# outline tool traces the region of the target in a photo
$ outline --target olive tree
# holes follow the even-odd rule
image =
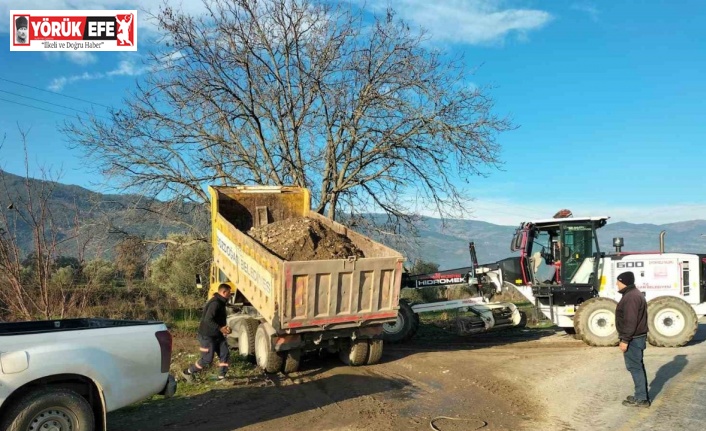
[[[432,46],[428,35],[397,19],[392,9],[382,16],[371,16],[347,3],[336,4],[306,0],[206,0],[204,15],[192,16],[166,4],[152,15],[163,38],[147,59],[148,74],[141,79],[122,107],[111,110],[108,119],[81,117],[64,125],[65,134],[107,175],[126,189],[179,202],[207,202],[206,185],[258,184],[263,185],[295,185],[310,188],[316,212],[345,222],[370,213],[386,214],[385,222],[395,226],[412,219],[416,209],[423,207],[443,217],[468,211],[469,198],[459,186],[479,174],[483,175],[500,165],[497,135],[513,127],[509,120],[493,113],[493,101],[486,89],[468,84],[471,71],[461,58],[452,57]]]

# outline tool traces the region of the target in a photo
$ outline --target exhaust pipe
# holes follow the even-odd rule
[[[659,236],[660,246],[660,253],[663,254],[664,254],[664,237],[666,233],[666,231],[664,230],[662,231],[661,231]]]

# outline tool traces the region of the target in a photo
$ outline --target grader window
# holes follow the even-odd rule
[[[576,272],[586,258],[591,258],[594,254],[594,246],[593,229],[589,226],[576,225],[578,226],[565,226],[564,231],[564,241],[562,245],[562,278],[566,283],[573,278]]]

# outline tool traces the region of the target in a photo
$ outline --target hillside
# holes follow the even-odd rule
[[[149,239],[163,238],[171,232],[184,232],[186,224],[198,225],[201,232],[207,231],[207,215],[202,208],[185,204],[169,206],[173,221],[165,221],[151,211],[156,210],[163,211],[167,206],[165,202],[152,201],[133,195],[111,195],[96,193],[81,187],[31,179],[30,186],[34,191],[52,186],[50,205],[59,229],[65,237],[71,235],[74,216],[78,210],[83,240],[90,236],[95,238],[93,247],[87,250],[89,256],[100,254],[110,255],[112,247],[124,233],[139,235]],[[445,227],[439,219],[424,217],[418,227],[418,237],[407,256],[410,261],[416,258],[440,264],[441,269],[469,266],[468,241],[475,242],[480,263],[496,261],[512,255],[509,245],[516,226],[503,226],[475,220],[447,220]],[[602,251],[612,251],[612,237],[623,236],[625,243],[624,250],[637,251],[659,250],[659,232],[666,230],[665,251],[706,252],[706,219],[661,225],[645,224],[634,224],[623,222],[609,223],[599,231],[599,241]],[[0,211],[12,216],[7,207],[10,202],[21,202],[25,193],[24,178],[0,170]],[[32,247],[29,226],[19,223],[21,246],[26,253]],[[67,241],[66,254],[74,255],[76,251],[76,241]],[[135,202],[139,202],[139,209],[135,209]]]
[[[134,195],[106,194],[97,193],[76,185],[68,185],[50,181],[31,179],[29,183],[33,206],[37,215],[40,197],[50,193],[49,199],[47,200],[59,241],[74,237],[75,233],[76,219],[79,226],[77,239],[68,240],[62,244],[61,254],[76,256],[81,243],[89,243],[86,253],[88,259],[99,255],[110,257],[115,244],[126,235],[137,235],[148,239],[165,238],[169,233],[186,231],[183,221],[200,226],[203,231],[207,225],[202,213],[193,205],[172,205]],[[29,203],[25,178],[0,170],[0,210],[11,224],[17,223],[17,237],[20,248],[26,253],[32,249],[31,226],[23,221],[21,215],[27,216]],[[170,213],[170,220],[157,216],[156,212]]]
[[[500,226],[480,221],[466,220],[455,220],[447,221],[447,227],[443,227],[439,219],[425,218],[424,224],[420,230],[421,258],[428,261],[439,263],[441,269],[469,266],[470,262],[468,251],[468,241],[474,241],[476,245],[477,255],[480,262],[492,262],[513,255],[510,251],[510,242],[517,226]],[[600,249],[609,252],[614,251],[612,244],[613,237],[623,237],[625,245],[622,251],[659,251],[659,235],[662,230],[666,231],[665,238],[665,251],[677,251],[706,253],[706,237],[700,236],[706,233],[706,220],[698,220],[660,225],[619,222],[613,223],[609,220],[607,225],[598,231]]]

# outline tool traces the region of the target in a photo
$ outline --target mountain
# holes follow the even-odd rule
[[[438,263],[442,269],[470,266],[470,258],[468,250],[468,241],[474,241],[479,262],[492,262],[517,254],[510,252],[510,243],[517,226],[502,226],[480,221],[466,220],[448,220],[445,227],[440,220],[426,217],[419,231],[420,237],[420,258],[426,261]],[[614,252],[613,237],[622,237],[624,241],[623,251],[658,251],[660,231],[665,231],[665,252],[676,251],[706,253],[706,226],[706,220],[698,220],[658,225],[621,222],[611,223],[609,219],[607,225],[597,231],[601,251]]]
[[[208,219],[201,206],[183,204],[175,205],[147,199],[134,195],[110,195],[93,192],[81,187],[31,179],[29,189],[36,191],[51,189],[49,201],[59,231],[64,238],[71,236],[74,217],[78,210],[82,238],[87,238],[91,235],[99,239],[92,249],[88,250],[88,255],[109,254],[113,245],[126,233],[139,235],[149,239],[165,238],[169,233],[184,232],[186,224],[197,224],[201,232],[207,231]],[[406,253],[408,260],[421,259],[439,264],[442,270],[470,265],[468,242],[475,241],[478,259],[481,263],[492,262],[514,255],[510,250],[510,242],[517,226],[505,226],[474,220],[446,220],[445,224],[439,219],[424,217],[417,227],[418,236]],[[706,219],[660,225],[619,222],[613,223],[609,223],[598,231],[601,251],[613,251],[612,242],[613,237],[622,237],[624,241],[624,251],[654,251],[659,249],[659,233],[665,230],[665,251],[706,252]],[[12,219],[12,210],[7,209],[10,202],[21,203],[26,195],[25,179],[0,170],[0,211]],[[28,225],[19,222],[20,244],[25,253],[31,250],[31,231]],[[66,254],[76,255],[75,241],[68,241]],[[161,219],[154,212],[168,210],[172,220]],[[139,202],[139,209],[135,208],[134,202]]]
[[[31,179],[27,182],[25,178],[0,170],[0,233],[4,230],[16,231],[17,244],[25,254],[33,250],[32,238],[33,223],[30,216],[41,217],[41,202],[46,201],[44,214],[50,214],[57,242],[62,243],[59,249],[60,255],[77,256],[84,243],[89,245],[85,252],[87,259],[98,256],[111,257],[115,245],[127,235],[136,235],[148,239],[164,238],[171,233],[180,233],[186,231],[184,221],[199,226],[204,230],[206,223],[201,210],[193,205],[167,203],[149,199],[137,195],[97,193],[79,186],[62,184],[54,181]],[[160,217],[157,213],[167,213],[169,218]]]

